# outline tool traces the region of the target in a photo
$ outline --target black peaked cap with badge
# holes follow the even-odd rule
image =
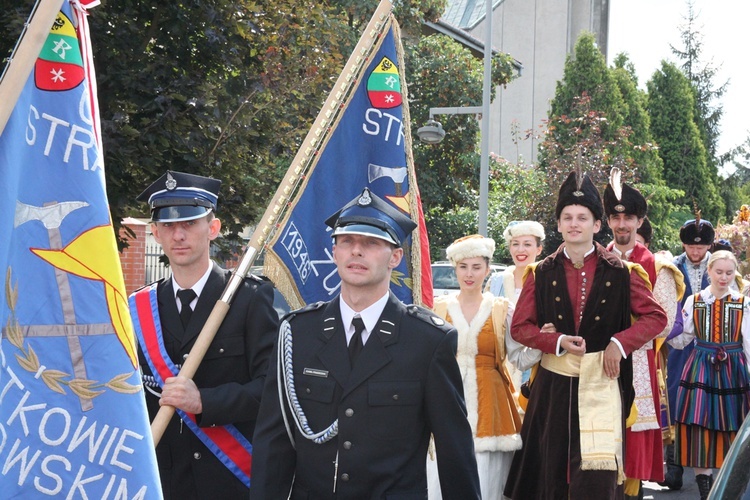
[[[628,215],[635,215],[639,220],[646,216],[648,208],[647,202],[643,195],[636,189],[621,181],[621,170],[616,167],[611,169],[609,182],[605,189],[603,197],[603,204],[606,217],[622,213]]]
[[[175,171],[168,171],[154,182],[137,197],[137,201],[147,202],[151,211],[151,221],[156,222],[174,222],[198,219],[217,209],[218,197],[221,180]]]
[[[602,201],[599,192],[587,174],[573,171],[569,175],[560,188],[555,213],[556,219],[559,219],[562,211],[566,206],[573,205],[580,205],[589,209],[593,214],[596,220],[601,220],[603,213]]]
[[[374,237],[387,241],[397,246],[401,246],[406,239],[418,225],[399,210],[375,194],[365,187],[361,193],[325,221],[326,225],[333,229],[332,237],[342,234],[356,234]]]
[[[715,232],[713,226],[708,220],[701,219],[699,215],[695,219],[686,221],[680,229],[680,239],[684,244],[691,245],[710,245],[714,242]]]

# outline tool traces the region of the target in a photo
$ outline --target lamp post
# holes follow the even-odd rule
[[[491,88],[492,50],[492,0],[485,0],[486,10],[486,32],[484,52],[484,69],[482,106],[450,107],[429,108],[429,119],[426,124],[416,131],[420,141],[430,144],[436,144],[442,141],[445,135],[442,125],[433,118],[436,114],[482,114],[480,154],[480,186],[478,224],[478,233],[483,236],[487,236],[488,220],[489,151],[490,104]]]
[[[492,4],[493,0],[485,0],[486,8],[486,31],[484,53],[484,63],[482,128],[480,149],[481,153],[480,166],[480,191],[478,225],[478,233],[483,236],[487,236],[488,214],[488,194],[489,172],[489,138],[492,58]]]

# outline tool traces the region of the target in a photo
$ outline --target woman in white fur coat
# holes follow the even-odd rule
[[[476,234],[457,239],[446,251],[447,257],[455,267],[460,289],[457,295],[445,296],[436,301],[434,311],[455,326],[458,332],[457,360],[462,374],[468,417],[473,432],[482,498],[486,500],[501,499],[514,451],[521,448],[520,428],[521,422],[513,396],[514,387],[505,365],[505,336],[511,325],[512,306],[509,300],[482,291],[483,283],[490,271],[490,261],[495,249],[495,241]],[[441,499],[435,457],[428,457],[428,486],[430,500]]]

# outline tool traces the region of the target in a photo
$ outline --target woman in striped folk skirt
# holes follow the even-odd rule
[[[750,408],[750,382],[747,360],[750,355],[750,299],[729,287],[735,278],[737,262],[733,254],[727,251],[717,251],[710,256],[708,264],[709,287],[687,299],[682,310],[684,332],[670,341],[673,347],[681,348],[695,341],[695,348],[685,364],[678,391],[675,421],[675,460],[679,465],[695,467],[696,479],[702,499],[707,498],[713,480],[712,469],[721,467],[727,451]]]

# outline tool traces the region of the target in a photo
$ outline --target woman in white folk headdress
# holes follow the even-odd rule
[[[485,289],[496,296],[505,297],[515,306],[523,284],[523,278],[528,266],[536,262],[542,251],[545,234],[543,226],[535,221],[511,221],[504,231],[503,236],[514,264],[501,272],[491,275]],[[540,358],[541,353],[519,344],[508,336],[506,343],[508,360],[510,364],[509,371],[517,389],[522,390],[521,385],[529,380],[531,371],[530,367]],[[524,357],[530,358],[530,362],[524,362]],[[521,412],[525,408],[525,404],[521,403]]]
[[[509,299],[482,292],[483,283],[490,271],[490,261],[495,249],[495,241],[476,234],[457,239],[446,251],[448,259],[454,265],[460,288],[458,295],[444,296],[437,300],[434,308],[435,312],[454,325],[458,332],[457,360],[462,374],[468,417],[474,436],[482,499],[503,499],[502,494],[514,451],[521,448],[520,430],[521,422],[513,396],[513,384],[505,367],[505,337],[510,327],[513,307]],[[428,457],[428,486],[430,500],[441,498],[434,457]]]
[[[510,266],[500,273],[493,274],[488,282],[486,290],[491,292],[496,296],[505,296],[515,305],[522,287],[524,272],[529,264],[533,264],[542,252],[545,235],[543,226],[535,221],[511,221],[503,233],[508,248],[514,265]]]

